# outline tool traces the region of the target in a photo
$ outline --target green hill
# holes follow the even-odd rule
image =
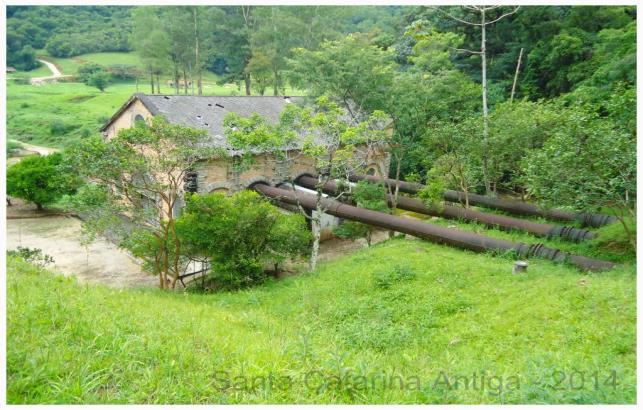
[[[630,267],[590,276],[546,261],[533,261],[526,275],[511,275],[511,260],[466,252],[415,240],[394,239],[332,262],[322,264],[316,272],[273,282],[247,291],[209,295],[170,293],[154,290],[119,290],[77,284],[72,280],[51,274],[9,257],[7,285],[7,395],[9,403],[412,403],[634,403],[636,396],[636,293],[635,270]],[[477,388],[462,383],[477,376]],[[482,374],[487,379],[484,389],[480,385]]]

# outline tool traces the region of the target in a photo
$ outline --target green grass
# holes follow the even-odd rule
[[[525,275],[511,275],[512,260],[462,251],[417,240],[396,238],[332,262],[322,263],[316,272],[280,280],[247,291],[206,295],[145,290],[119,290],[76,284],[73,280],[53,275],[11,257],[8,261],[7,292],[7,396],[10,403],[489,403],[634,403],[636,398],[636,277],[634,265],[625,265],[609,272],[587,275],[567,266],[534,259]],[[478,384],[465,387],[463,376],[472,379],[475,372]],[[479,387],[482,373],[487,381],[484,389]]]

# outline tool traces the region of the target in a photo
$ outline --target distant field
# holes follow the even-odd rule
[[[12,80],[7,80],[7,128],[8,138],[35,144],[60,148],[85,136],[98,132],[101,125],[135,92],[150,93],[149,79],[145,77],[139,79],[138,90],[135,82],[122,82],[109,85],[104,93],[80,83],[62,83],[37,86],[17,84]],[[43,57],[57,65],[64,74],[75,74],[78,67],[85,62],[93,62],[106,65],[123,64],[140,65],[138,57],[135,53],[93,53],[66,59]],[[204,79],[204,95],[243,95],[245,91],[235,84],[219,85],[215,83],[217,76],[213,73],[207,73]],[[25,78],[51,75],[50,71],[42,65],[35,70],[11,74],[8,78]],[[175,89],[166,85],[170,77],[166,75],[161,77],[161,93],[174,94]],[[299,95],[297,91],[291,89],[286,91],[291,95]]]
[[[50,56],[45,50],[37,50],[38,57],[52,62],[65,74],[74,75],[82,64],[91,62],[105,66],[118,65],[128,65],[135,66],[144,71],[144,66],[137,54],[133,52],[115,52],[95,53],[85,54],[68,58],[59,58]],[[50,72],[43,64],[37,68],[31,71],[14,73],[9,75],[8,78],[20,78],[45,76],[50,75]],[[219,78],[216,74],[208,71],[203,71],[203,81],[207,83],[215,83]],[[215,92],[217,91],[214,84],[205,84],[207,90],[208,85]],[[162,76],[164,83],[171,77],[167,74]],[[139,80],[143,82],[147,81],[147,77],[145,76]]]

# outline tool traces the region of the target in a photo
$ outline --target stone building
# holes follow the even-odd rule
[[[300,153],[295,148],[288,151],[292,160],[288,165],[277,159],[271,153],[257,153],[254,157],[253,165],[250,169],[240,172],[233,165],[234,158],[239,155],[229,145],[224,135],[223,118],[230,111],[246,118],[255,112],[275,124],[279,119],[279,115],[287,104],[301,104],[305,102],[303,97],[257,96],[200,96],[178,95],[149,95],[138,93],[132,96],[110,119],[101,130],[105,138],[112,138],[122,129],[132,127],[136,121],[146,121],[153,116],[162,115],[169,123],[207,130],[208,136],[207,143],[227,151],[230,157],[207,160],[197,171],[197,192],[206,193],[221,191],[229,193],[246,188],[254,183],[261,181],[276,185],[291,177],[295,178],[302,174],[314,174],[313,159]],[[389,157],[385,152],[369,153],[364,161],[370,174],[378,175],[381,169],[388,173]]]

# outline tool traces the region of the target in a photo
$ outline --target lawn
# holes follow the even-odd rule
[[[570,267],[533,259],[526,275],[511,275],[511,259],[462,251],[422,241],[396,238],[332,262],[322,263],[316,272],[278,280],[247,291],[213,294],[167,293],[157,290],[118,290],[79,284],[9,257],[7,284],[7,396],[10,403],[554,403],[634,403],[636,399],[636,273],[632,263],[604,273],[585,275]]]

